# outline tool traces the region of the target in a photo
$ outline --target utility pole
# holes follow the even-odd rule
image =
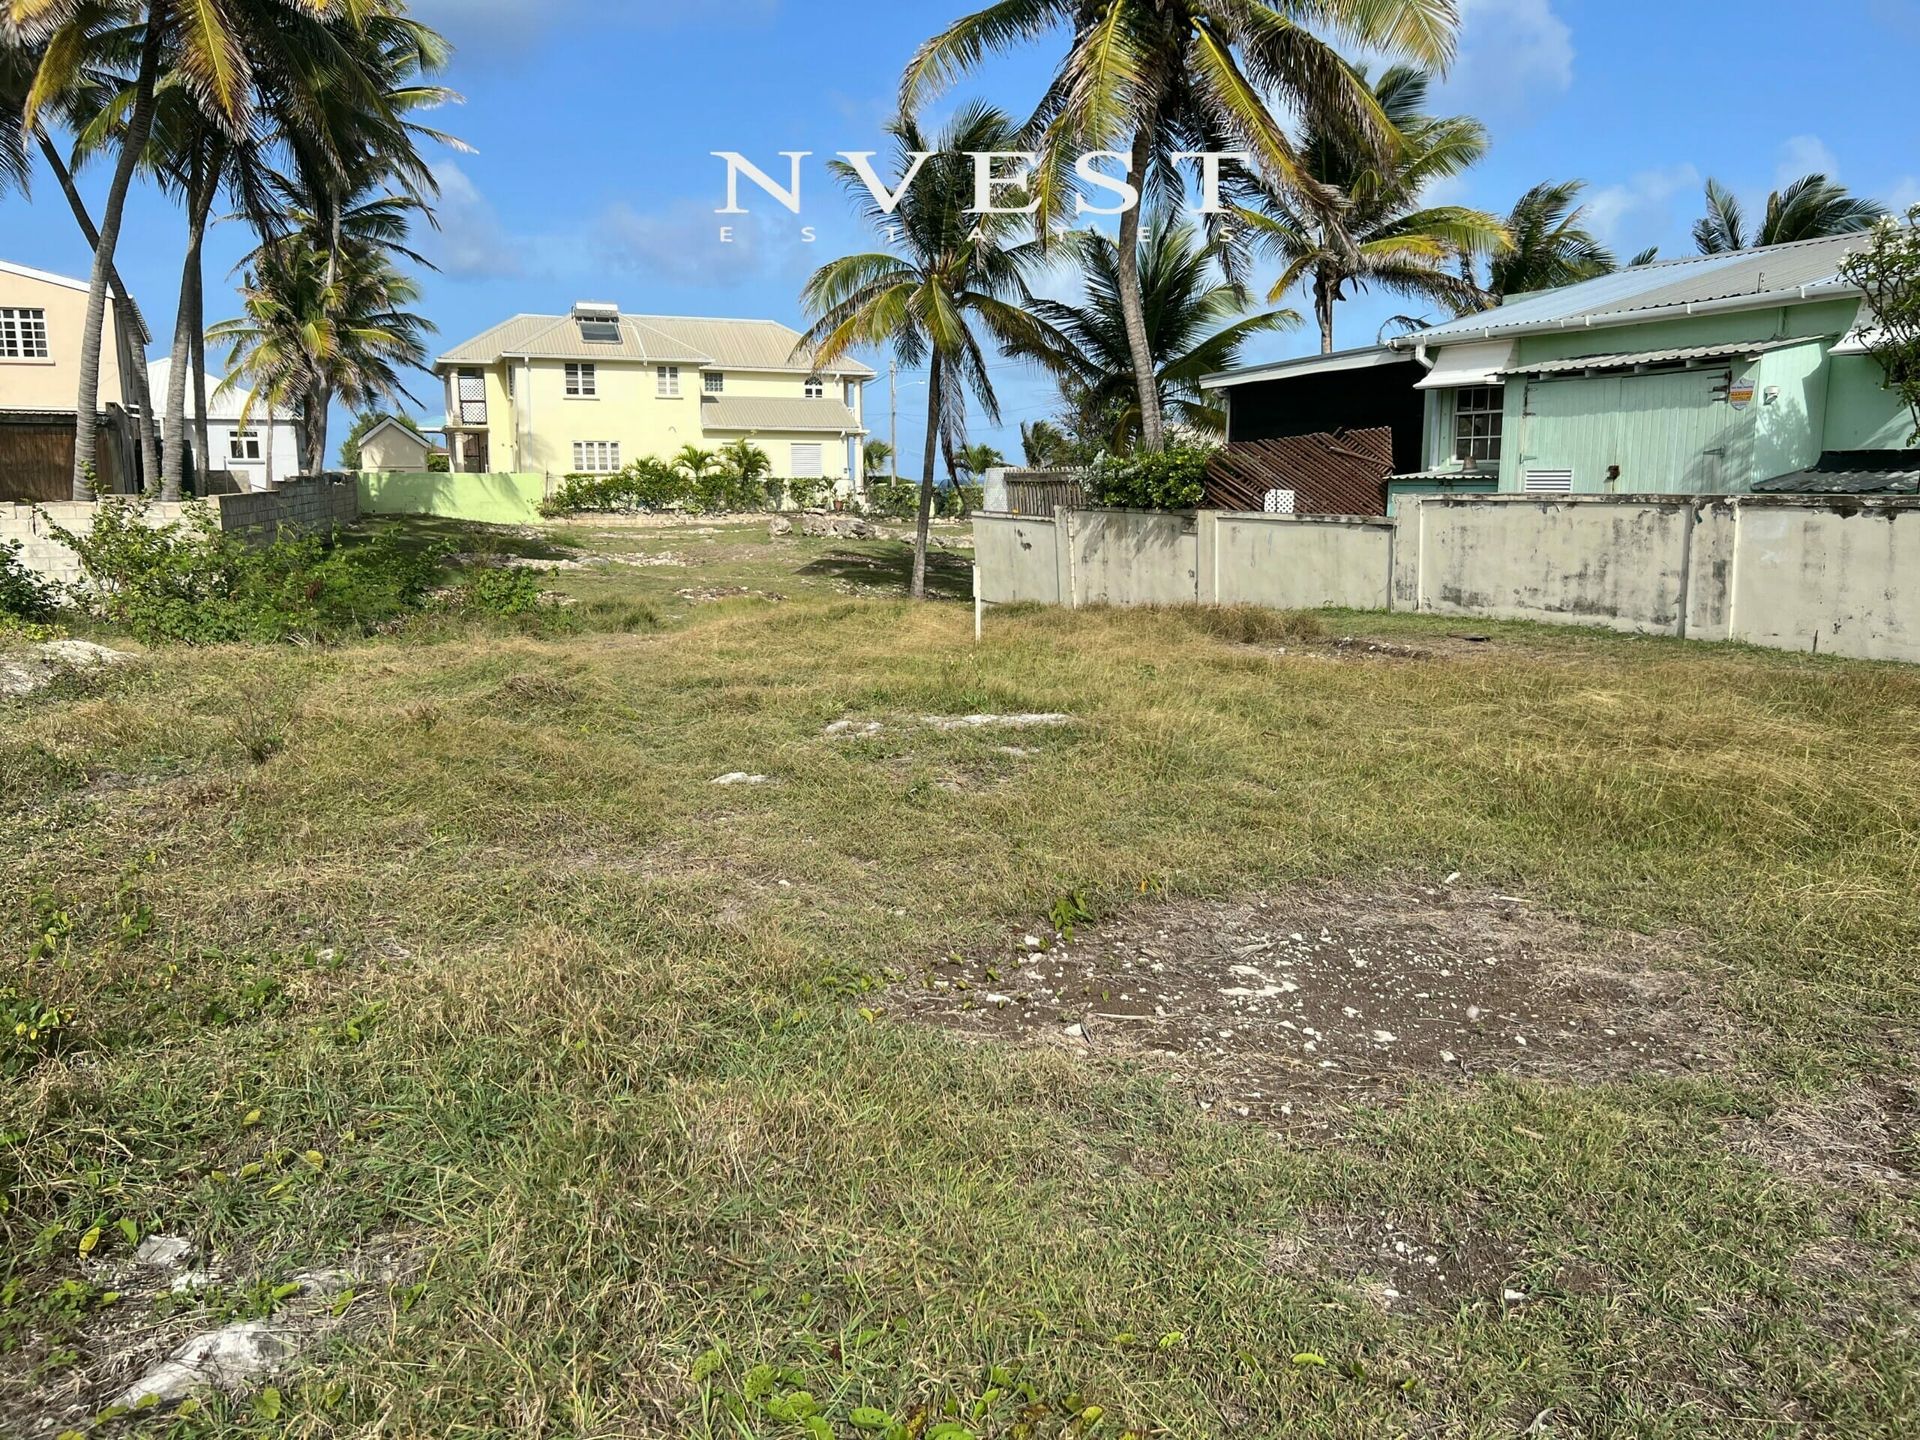
[[[890,411],[890,436],[889,475],[891,480],[897,482],[898,453],[897,362],[889,362]]]

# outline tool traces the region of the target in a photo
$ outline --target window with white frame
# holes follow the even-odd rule
[[[818,375],[809,377],[805,382],[804,391],[805,398],[815,400],[824,398],[825,391],[824,380]]]
[[[237,463],[259,463],[262,459],[262,441],[259,432],[251,428],[237,427],[230,436],[229,447],[230,460]]]
[[[1464,387],[1455,392],[1454,459],[1469,465],[1495,464],[1500,460],[1503,424],[1504,387],[1495,385]]]
[[[791,474],[793,478],[821,478],[824,474],[824,449],[822,443],[794,443],[791,447]]]
[[[704,373],[704,393],[711,395],[719,395],[724,393],[725,387],[725,376],[723,372],[709,372]]]
[[[661,398],[677,398],[681,394],[679,366],[662,365],[657,367],[656,375],[657,383],[657,396]]]
[[[597,398],[597,366],[590,363],[567,363],[565,367],[565,392],[568,398]]]
[[[619,442],[594,441],[574,441],[573,446],[574,472],[580,474],[611,474],[620,470],[620,446]]]
[[[50,356],[45,311],[39,308],[0,308],[0,359],[17,360],[46,360]]]

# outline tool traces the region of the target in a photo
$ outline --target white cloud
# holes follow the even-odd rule
[[[1920,204],[1920,175],[1908,175],[1896,181],[1891,187],[1886,201],[1896,213],[1904,213],[1908,208]]]
[[[1640,172],[1625,183],[1607,186],[1591,191],[1586,200],[1588,228],[1607,245],[1635,252],[1646,244],[1664,238],[1670,230],[1674,200],[1683,195],[1691,196],[1703,183],[1701,174],[1693,164],[1681,164],[1670,167]]]
[[[1819,137],[1809,134],[1801,134],[1789,138],[1777,148],[1778,161],[1774,177],[1775,187],[1782,187],[1807,175],[1817,173],[1835,179],[1840,166],[1837,156]]]
[[[1571,30],[1555,11],[1552,0],[1461,0],[1461,37],[1458,57],[1443,86],[1450,98],[1483,114],[1524,109],[1536,96],[1565,93],[1573,83],[1575,52]]]
[[[737,282],[760,271],[770,258],[771,245],[763,224],[756,215],[717,216],[711,201],[680,200],[653,213],[642,213],[623,201],[606,208],[591,226],[594,257],[610,269],[656,277],[682,285],[713,285]],[[731,234],[731,240],[722,240],[723,227]]]
[[[424,241],[430,256],[444,273],[457,278],[480,279],[518,276],[526,272],[530,255],[535,253],[526,240],[510,235],[499,216],[465,171],[451,160],[442,160],[433,167],[442,192],[435,208],[440,228]]]

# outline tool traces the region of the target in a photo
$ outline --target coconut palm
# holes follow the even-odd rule
[[[720,456],[713,451],[704,449],[692,444],[687,444],[677,453],[672,463],[690,479],[697,482],[709,474],[720,461]]]
[[[977,481],[984,477],[988,470],[1006,465],[1006,458],[1000,450],[986,441],[961,446],[955,457],[959,471]]]
[[[1615,255],[1585,227],[1587,211],[1578,201],[1585,184],[1581,180],[1539,183],[1521,196],[1503,222],[1512,242],[1511,248],[1491,258],[1482,305],[1495,305],[1508,296],[1564,286],[1611,273],[1620,267]],[[1648,251],[1634,263],[1652,258]]]
[[[1152,216],[1132,268],[1140,279],[1154,379],[1151,396],[1155,410],[1185,430],[1213,434],[1224,432],[1224,416],[1199,387],[1203,376],[1233,367],[1249,339],[1298,326],[1301,317],[1289,309],[1248,314],[1251,299],[1244,287],[1225,278],[1221,263],[1226,241],[1206,238],[1197,228],[1162,211]],[[1122,296],[1122,268],[1116,240],[1095,232],[1078,232],[1063,241],[1085,274],[1086,299],[1076,304],[1038,298],[1030,309],[1048,327],[1040,344],[1021,350],[1058,377],[1071,407],[1082,417],[1096,417],[1101,438],[1110,449],[1127,450],[1143,442],[1145,419],[1131,371],[1129,341]]]
[[[1743,207],[1729,189],[1710,177],[1705,190],[1707,213],[1693,225],[1692,235],[1701,254],[1712,254],[1864,231],[1886,213],[1884,207],[1871,200],[1850,195],[1843,186],[1816,172],[1770,193],[1759,230],[1749,234]]]
[[[1262,186],[1257,208],[1240,206],[1235,213],[1255,244],[1281,261],[1282,270],[1268,298],[1275,303],[1298,283],[1310,289],[1324,353],[1333,352],[1335,307],[1353,291],[1375,289],[1456,309],[1469,307],[1479,298],[1469,270],[1474,257],[1500,254],[1511,243],[1499,218],[1465,206],[1422,206],[1421,195],[1432,183],[1463,173],[1485,155],[1488,139],[1481,123],[1466,117],[1433,117],[1424,112],[1432,76],[1417,67],[1393,66],[1372,85],[1373,100],[1390,128],[1385,145],[1342,124],[1310,123],[1299,147],[1304,171],[1316,184],[1313,192]],[[1453,267],[1464,257],[1466,274]]]
[[[324,469],[329,409],[336,398],[355,410],[404,399],[418,403],[399,378],[404,370],[426,368],[426,337],[435,327],[409,309],[421,297],[417,283],[394,264],[396,255],[420,265],[427,263],[404,247],[407,216],[418,206],[404,197],[380,196],[346,208],[331,230],[315,217],[295,212],[296,229],[266,241],[245,261],[241,292],[245,314],[210,329],[209,342],[230,346],[229,374],[223,388],[243,388],[249,393],[242,420],[261,402],[281,414],[299,413],[304,421],[303,472],[317,475]]]
[[[1043,234],[1064,213],[1073,164],[1082,152],[1113,150],[1127,154],[1126,178],[1136,195],[1168,202],[1185,188],[1175,157],[1184,152],[1246,152],[1274,189],[1321,196],[1296,142],[1269,108],[1276,103],[1384,140],[1389,128],[1371,91],[1324,36],[1427,65],[1442,66],[1451,58],[1458,19],[1454,0],[1001,0],[961,19],[921,47],[903,77],[902,106],[909,110],[982,62],[986,55],[1068,30],[1068,50],[1030,123],[1023,147],[1041,155],[1034,181],[1035,219]],[[1142,219],[1138,203],[1120,214],[1119,295],[1142,418],[1142,443],[1149,451],[1164,448],[1164,429],[1136,260]]]
[[[886,473],[893,456],[893,446],[886,441],[874,440],[865,444],[863,463],[865,475],[872,476]]]
[[[911,586],[913,598],[924,598],[927,548],[937,459],[944,445],[949,457],[964,431],[968,396],[975,398],[990,421],[999,421],[999,408],[979,330],[1006,349],[1037,344],[1043,328],[1023,307],[1031,300],[1024,278],[1041,260],[1036,242],[1010,243],[1026,228],[1024,216],[966,213],[973,199],[974,171],[970,153],[1014,149],[1016,130],[1010,118],[992,107],[974,103],[962,109],[943,134],[930,142],[909,114],[890,125],[897,179],[914,165],[913,155],[931,152],[916,180],[891,213],[875,202],[852,166],[835,161],[834,170],[852,194],[867,198],[866,217],[876,230],[893,237],[894,251],[851,255],[822,266],[810,279],[802,297],[813,323],[798,349],[826,366],[857,346],[890,347],[903,367],[929,369],[927,427]]]

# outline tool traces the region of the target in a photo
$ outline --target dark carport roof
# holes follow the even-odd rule
[[[1813,467],[1755,484],[1755,493],[1781,494],[1902,495],[1920,494],[1920,449],[1827,452]]]

